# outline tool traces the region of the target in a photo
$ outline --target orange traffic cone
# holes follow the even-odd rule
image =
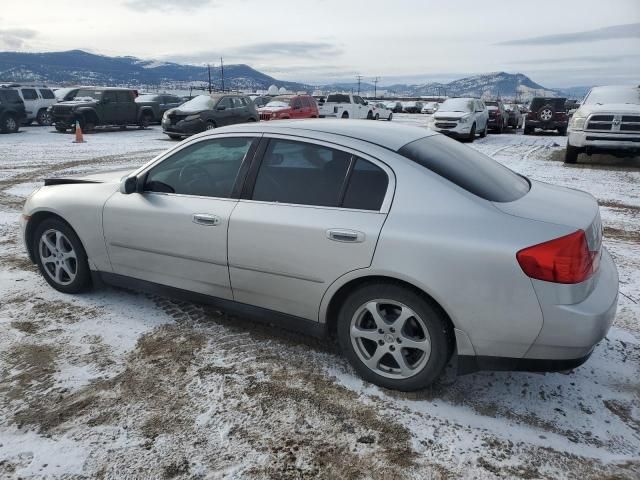
[[[77,122],[76,120],[75,129],[75,139],[72,143],[85,143],[84,139],[83,138],[83,133],[78,120]]]

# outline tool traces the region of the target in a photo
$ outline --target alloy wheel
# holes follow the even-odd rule
[[[16,120],[12,117],[8,117],[5,122],[5,124],[7,131],[12,132],[13,132],[17,130],[17,124]]]
[[[78,262],[76,253],[69,239],[60,231],[53,229],[49,229],[44,232],[39,241],[38,251],[43,268],[52,280],[60,285],[70,285],[75,279],[78,272]]]
[[[377,299],[369,301],[358,308],[352,318],[350,326],[350,337],[352,345],[359,359],[371,370],[377,374],[388,378],[399,379],[405,379],[413,376],[422,371],[427,364],[431,355],[431,340],[425,323],[422,318],[406,305],[389,299]]]
[[[550,121],[553,116],[553,112],[549,109],[545,109],[540,112],[540,119],[544,121]]]

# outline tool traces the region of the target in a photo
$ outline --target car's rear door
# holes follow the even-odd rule
[[[232,214],[229,226],[229,272],[235,300],[312,320],[318,320],[318,310],[322,297],[331,283],[348,272],[368,267],[371,263],[378,237],[390,206],[395,182],[393,174],[384,164],[349,149],[316,141],[278,135],[263,138],[259,151],[264,153],[257,156],[251,167],[242,197]]]
[[[24,102],[27,118],[30,120],[35,118],[37,114],[38,110],[39,97],[35,88],[22,88],[21,91]]]
[[[173,287],[226,299],[232,299],[230,287],[227,258],[227,232],[230,216],[237,203],[241,184],[260,135],[240,135],[228,134],[189,141],[183,146],[138,176],[145,183],[141,193],[125,194],[117,192],[105,203],[103,215],[104,236],[114,273]]]
[[[117,119],[119,124],[129,124],[136,123],[137,119],[137,105],[134,100],[133,93],[130,91],[123,90],[117,92]]]

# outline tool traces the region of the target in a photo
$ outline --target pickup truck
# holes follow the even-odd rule
[[[59,102],[50,107],[51,117],[57,131],[64,132],[73,128],[77,120],[84,132],[91,131],[97,126],[119,126],[124,129],[129,125],[136,125],[141,128],[146,128],[154,119],[159,117],[159,102],[135,102],[136,91],[130,89],[116,88],[88,88],[78,90],[73,100]]]
[[[348,118],[357,119],[374,119],[373,108],[363,99],[357,95],[333,93],[327,96],[324,104],[319,107],[319,114],[321,118],[328,117],[348,119]]]

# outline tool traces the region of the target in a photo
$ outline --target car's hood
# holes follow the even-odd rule
[[[469,113],[471,112],[465,112],[451,111],[451,112],[439,110],[434,115],[435,120],[436,119],[445,118],[453,118],[458,119],[471,114]]]
[[[129,175],[133,170],[128,169],[124,170],[116,170],[108,171],[86,175],[81,175],[65,177],[54,177],[45,179],[45,185],[58,185],[67,184],[90,183],[120,183],[122,178]]]
[[[640,114],[640,104],[628,104],[592,104],[580,106],[576,112],[578,115],[585,116],[595,113],[625,113]]]
[[[207,111],[206,109],[200,110],[183,110],[179,108],[174,108],[166,111],[166,114],[169,115],[173,114],[180,115],[197,115],[205,111]]]
[[[259,112],[271,113],[276,112],[276,113],[287,112],[291,110],[291,108],[285,107],[263,107],[258,109]]]

